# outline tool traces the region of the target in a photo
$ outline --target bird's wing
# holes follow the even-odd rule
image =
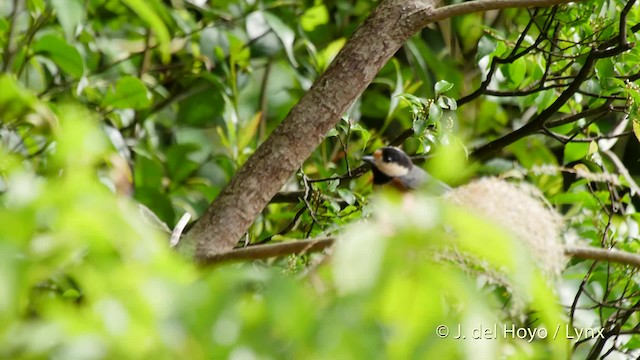
[[[450,186],[439,180],[434,178],[421,168],[417,166],[414,166],[409,174],[400,178],[408,189],[427,188],[429,192],[435,195],[441,195],[451,190]]]

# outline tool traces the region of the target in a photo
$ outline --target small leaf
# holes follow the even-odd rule
[[[479,59],[492,53],[496,50],[497,44],[494,38],[487,36],[483,36],[478,43],[477,55],[478,59]]]
[[[168,172],[172,182],[179,183],[185,180],[190,176],[193,175],[200,166],[201,165],[188,158],[189,154],[199,150],[199,146],[189,143],[184,144],[177,144],[173,145],[166,151],[165,155],[167,159],[166,163]]]
[[[41,54],[48,57],[59,66],[62,71],[71,75],[74,77],[79,78],[84,74],[84,68],[82,59],[76,48],[70,45],[62,39],[53,35],[46,35],[39,39],[34,45],[32,49],[37,54]]]
[[[323,49],[318,52],[317,57],[318,67],[321,69],[326,69],[329,64],[335,57],[342,48],[346,42],[346,38],[340,38],[335,40],[330,43]]]
[[[246,124],[244,126],[241,130],[238,139],[238,149],[244,149],[255,136],[261,120],[262,118],[262,112],[257,112],[251,120]]]
[[[632,124],[633,131],[637,139],[640,141],[640,122],[636,120],[634,120],[633,119]]]
[[[121,0],[130,8],[144,21],[152,28],[154,33],[157,38],[163,63],[168,63],[170,59],[170,44],[171,38],[167,29],[167,28],[161,18],[147,2],[143,0]]]
[[[591,141],[589,144],[589,149],[587,155],[590,156],[598,152],[599,148],[598,143],[595,141]]]
[[[448,82],[444,80],[440,80],[442,81],[438,81],[435,85],[435,94],[437,98],[440,94],[441,94],[453,88],[453,84]]]
[[[403,79],[402,72],[400,64],[396,58],[392,59],[392,64],[394,65],[396,72],[396,82],[395,87],[390,97],[390,102],[385,122],[386,123],[390,121],[398,105],[399,101],[399,96],[404,92]]]
[[[335,180],[331,180],[328,184],[327,189],[332,192],[336,191],[337,188],[340,183],[340,179],[333,179]]]
[[[361,125],[356,123],[352,128],[353,133],[354,132],[359,132],[362,140],[363,145],[363,149],[364,151],[368,142],[371,137],[371,135],[369,131],[361,126]]]
[[[306,10],[302,15],[300,19],[300,23],[302,27],[305,31],[309,32],[313,31],[317,27],[321,25],[327,24],[329,20],[329,14],[325,5],[323,4],[319,4]]]
[[[519,58],[512,63],[508,65],[508,72],[510,79],[514,84],[519,85],[521,84],[525,77],[526,71],[526,60],[523,58]]]
[[[67,39],[73,39],[78,25],[83,24],[85,11],[83,2],[79,0],[52,0],[51,3],[56,12],[56,16],[64,32]]]
[[[427,126],[427,121],[424,119],[417,118],[413,123],[412,129],[413,129],[414,134],[419,135],[421,135],[425,130]]]
[[[347,204],[352,205],[355,203],[356,199],[355,195],[350,191],[342,188],[337,190],[339,195]]]
[[[449,110],[453,110],[452,111],[457,109],[457,102],[453,99],[449,97],[445,96],[440,96],[438,99],[438,104],[441,108]]]
[[[223,96],[223,91],[217,86],[210,87],[205,81],[197,81],[191,86],[196,87],[203,87],[202,91],[195,90],[190,96],[179,102],[179,108],[177,118],[180,123],[190,126],[199,127],[209,127],[222,124],[223,119],[222,114],[224,113],[226,105]]]
[[[271,28],[281,41],[288,56],[289,60],[294,67],[298,67],[298,64],[295,58],[293,47],[295,36],[294,32],[281,20],[276,16],[270,13],[265,11],[263,14],[265,19]]]
[[[429,112],[429,122],[431,123],[435,123],[439,122],[442,116],[443,112],[441,108],[437,105],[437,104],[433,103],[430,105]]]
[[[571,142],[565,145],[564,152],[563,163],[566,164],[582,159],[587,155],[589,151],[590,145],[589,143],[581,142]]]
[[[164,173],[162,165],[156,158],[137,151],[136,161],[134,167],[134,182],[137,187],[162,188],[162,180]]]
[[[332,128],[326,135],[326,137],[334,137],[339,135],[339,133],[337,129],[336,128]]]
[[[245,21],[247,34],[250,40],[254,40],[259,38],[265,35],[270,29],[261,11],[255,11],[249,14],[248,14]]]
[[[136,109],[141,109],[148,108],[151,104],[151,100],[146,88],[142,81],[137,78],[130,76],[126,76],[117,81],[115,89],[110,89],[102,102],[102,106],[111,106],[116,108],[125,109],[129,108]]]
[[[556,90],[551,89],[543,91],[536,96],[535,101],[536,102],[538,106],[538,110],[537,112],[539,113],[545,109],[555,101],[557,97],[555,91]]]

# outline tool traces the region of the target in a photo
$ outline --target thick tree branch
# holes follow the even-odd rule
[[[356,31],[325,72],[295,106],[281,124],[255,152],[239,170],[188,234],[184,242],[187,251],[196,244],[196,257],[202,259],[231,250],[259,214],[286,181],[321,142],[326,134],[336,123],[347,109],[371,82],[382,67],[410,37],[430,23],[454,16],[481,11],[518,7],[547,6],[570,2],[566,0],[485,0],[465,2],[436,9],[437,0],[385,0],[379,4],[369,17]]]

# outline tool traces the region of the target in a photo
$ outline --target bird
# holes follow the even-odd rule
[[[388,146],[377,149],[371,156],[363,156],[362,160],[372,165],[373,179],[374,186],[382,186],[391,185],[397,189],[404,192],[424,187],[428,188],[430,193],[437,195],[441,195],[446,193],[452,189],[446,184],[434,178],[421,168],[413,164],[410,157],[400,149]]]

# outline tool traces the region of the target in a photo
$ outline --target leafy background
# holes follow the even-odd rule
[[[294,256],[271,261],[200,268],[170,252],[167,235],[145,222],[136,203],[143,204],[171,229],[185,212],[200,216],[234,173],[286,115],[376,5],[368,1],[144,1],[16,0],[0,2],[0,205],[0,355],[7,358],[170,358],[187,355],[197,358],[478,358],[481,345],[488,360],[499,355],[584,358],[602,353],[623,358],[637,356],[639,292],[636,269],[600,262],[571,260],[555,292],[529,267],[512,263],[524,253],[497,229],[443,203],[412,209],[411,216],[382,216],[407,213],[401,201],[388,194],[377,207],[371,200],[370,177],[359,170],[361,156],[389,143],[402,144],[434,173],[454,185],[481,175],[506,174],[535,184],[566,217],[570,235],[592,245],[638,252],[637,198],[638,146],[635,136],[638,94],[637,5],[617,0],[574,4],[547,9],[510,10],[457,17],[426,28],[406,43],[250,229],[246,239],[252,243],[344,233],[346,225],[371,215],[371,227],[349,227],[344,236],[360,246],[343,250],[327,265],[321,256]],[[490,266],[507,268],[511,280],[529,279],[521,291],[537,315],[522,322],[498,311],[510,297],[504,286],[486,277],[472,278],[457,266],[429,261],[427,240],[442,238],[438,223],[463,218],[461,246],[473,249],[476,234],[486,234],[486,245],[497,254]],[[607,341],[497,339],[467,344],[434,336],[437,324],[509,323],[553,329],[556,324],[607,329]],[[516,130],[556,104],[552,120],[559,126],[536,129],[473,167],[466,163],[467,154],[482,154],[482,146]],[[621,23],[628,33],[625,51],[605,53],[619,42]],[[562,104],[556,101],[574,82],[578,87]],[[391,221],[398,232],[385,236],[384,221]],[[595,49],[604,53],[589,60]]]

